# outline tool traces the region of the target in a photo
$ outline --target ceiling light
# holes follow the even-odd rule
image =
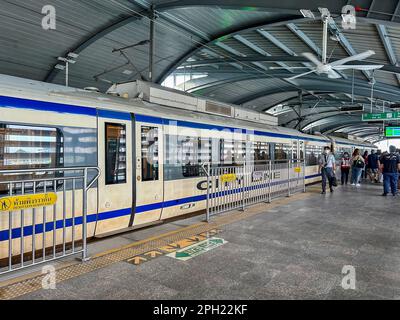
[[[131,70],[125,69],[127,70],[122,71],[123,74],[128,75],[132,74],[133,72]]]
[[[60,70],[64,70],[65,68],[65,66],[58,64],[54,66],[56,67],[55,68]]]
[[[77,54],[73,52],[69,52],[67,56],[70,58],[74,59],[78,58],[79,54]]]
[[[303,16],[303,17],[308,18],[315,19],[315,16],[311,10],[305,9],[300,9],[300,11]]]

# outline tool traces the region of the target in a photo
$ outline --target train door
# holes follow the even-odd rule
[[[135,226],[148,223],[159,220],[162,212],[164,195],[163,184],[163,134],[162,125],[152,123],[136,122],[135,134],[136,138],[135,180],[136,189],[135,216],[133,222]]]
[[[130,114],[111,111],[103,111],[99,110],[98,115],[98,163],[101,173],[98,183],[98,196],[99,206],[96,229],[96,235],[107,233],[127,228],[131,219],[133,203],[132,176],[132,127]]]

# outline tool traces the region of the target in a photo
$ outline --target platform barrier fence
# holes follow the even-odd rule
[[[96,182],[100,174],[99,167],[72,167],[66,168],[15,170],[0,170],[0,275],[72,255],[81,254],[83,260],[87,260],[87,221],[88,191]]]
[[[290,196],[295,193],[301,192],[305,192],[305,164],[304,160],[267,160],[269,161],[256,162],[250,164],[246,163],[228,166],[214,166],[210,163],[201,165],[207,176],[206,217],[208,222],[211,216],[238,209],[243,210],[248,206],[264,202],[270,202],[275,198],[286,196]]]

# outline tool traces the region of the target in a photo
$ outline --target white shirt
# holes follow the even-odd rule
[[[329,168],[333,168],[333,167],[335,163],[335,158],[333,154],[332,153],[326,154],[324,153],[320,155],[319,159],[319,163],[322,167]]]

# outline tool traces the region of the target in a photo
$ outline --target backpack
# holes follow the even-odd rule
[[[364,168],[364,162],[362,160],[358,159],[353,162],[353,166],[357,168]]]

